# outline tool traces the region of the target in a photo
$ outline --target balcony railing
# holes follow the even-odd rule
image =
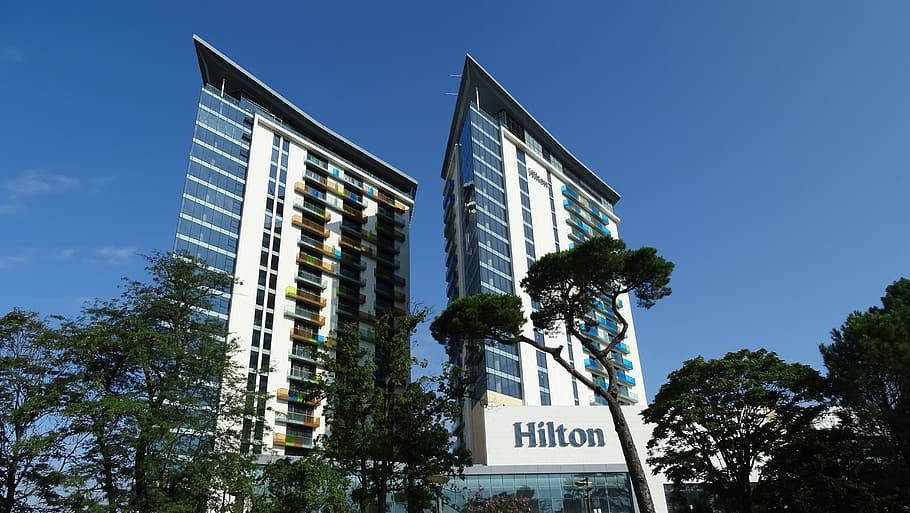
[[[322,219],[327,219],[328,217],[327,211],[323,208],[311,203],[298,198],[294,200],[294,207],[300,210],[304,211],[321,218]]]
[[[305,395],[298,392],[292,392],[287,388],[277,388],[276,399],[280,401],[286,401],[309,405],[315,407],[321,403],[321,396],[314,394]]]
[[[298,271],[297,279],[306,283],[310,285],[319,287],[325,289],[327,285],[323,280],[322,277],[314,273],[302,269]]]
[[[633,386],[637,383],[634,377],[630,376],[624,372],[621,371],[616,373],[617,375],[617,379],[622,383],[624,383],[630,386]]]
[[[325,177],[321,176],[320,175],[309,170],[307,170],[305,174],[305,178],[320,184],[323,186],[327,186],[327,181]]]
[[[292,367],[287,374],[288,379],[292,379],[306,381],[314,381],[318,375],[316,373],[302,369]]]
[[[309,347],[294,346],[289,351],[289,358],[301,360],[311,363],[318,363],[319,357],[317,350],[315,348],[308,346]],[[310,339],[315,341],[315,336],[314,339]]]
[[[298,253],[297,263],[308,265],[326,272],[335,274],[337,271],[337,264],[329,262],[325,262],[324,260],[305,253]]]
[[[620,399],[623,399],[628,402],[634,403],[638,401],[638,397],[637,394],[621,387],[620,386],[618,393]]]
[[[342,208],[343,213],[356,219],[360,224],[364,223],[368,220],[367,216],[363,215],[362,211],[352,207],[345,205]]]
[[[312,164],[324,170],[328,171],[328,163],[320,158],[316,157],[308,152],[306,162]]]
[[[340,258],[341,254],[340,250],[324,243],[323,240],[312,237],[303,232],[298,242],[300,246],[311,248],[321,252],[324,254],[333,258]]]
[[[301,216],[295,215],[292,218],[292,224],[315,235],[320,236],[324,239],[327,238],[330,232],[324,225],[315,222],[308,219],[303,219]]]
[[[285,305],[285,315],[309,322],[323,327],[325,323],[325,317],[308,311],[299,309],[291,305]]]
[[[313,428],[320,427],[320,419],[318,416],[308,415],[292,412],[285,413],[283,412],[276,412],[276,422],[281,423],[287,423],[298,424]]]
[[[286,296],[315,306],[324,307],[326,306],[326,300],[318,295],[299,289],[293,286],[288,286],[286,289]]]
[[[312,436],[309,437],[298,435],[279,433],[273,433],[273,446],[279,447],[314,448]]]

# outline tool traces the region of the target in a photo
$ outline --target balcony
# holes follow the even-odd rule
[[[326,284],[323,280],[322,277],[314,273],[302,269],[298,271],[297,280],[306,283],[306,284],[324,289],[328,286]]]
[[[387,240],[392,239],[396,240],[400,242],[405,240],[406,236],[402,231],[392,228],[385,228],[380,225],[376,230],[380,240],[385,239]]]
[[[292,367],[287,374],[287,378],[290,380],[294,380],[314,382],[317,378],[317,373],[298,368]]]
[[[406,215],[402,212],[398,211],[393,214],[388,213],[381,209],[377,211],[377,217],[393,222],[396,226],[402,227],[406,226]]]
[[[309,236],[304,233],[301,233],[301,237],[298,242],[298,246],[306,247],[318,251],[331,258],[337,259],[341,258],[341,250],[324,243],[323,241]]]
[[[309,347],[293,346],[289,351],[289,358],[296,360],[300,360],[309,363],[317,364],[319,361],[319,355],[317,351],[314,347]],[[312,340],[314,345],[319,343],[314,341],[317,340],[318,334]]]
[[[598,324],[603,328],[613,333],[614,334],[618,333],[618,326],[616,323],[609,320],[604,317],[598,317]]]
[[[327,238],[330,232],[324,225],[315,222],[308,219],[303,219],[302,216],[294,215],[292,218],[292,224],[303,230],[320,237],[324,239]]]
[[[357,240],[342,236],[340,240],[340,244],[343,248],[347,248],[352,250],[358,252],[362,253],[368,256],[373,256],[373,252],[371,248],[362,244]]]
[[[327,181],[325,177],[318,174],[308,169],[305,174],[305,179],[311,181],[318,183],[324,187],[327,186]]]
[[[298,435],[287,435],[283,433],[273,433],[273,446],[278,447],[314,448],[314,446],[312,437],[306,437]]]
[[[627,370],[629,370],[633,369],[633,365],[632,361],[622,357],[618,357],[614,356],[614,362],[618,364],[623,368]]]
[[[316,428],[320,426],[320,419],[318,416],[308,415],[292,412],[285,413],[283,412],[276,412],[276,423],[295,424],[306,426],[312,428]]]
[[[320,270],[326,272],[334,274],[337,272],[337,264],[323,261],[323,259],[304,253],[298,253],[297,262]]]
[[[321,159],[308,152],[307,155],[306,162],[315,166],[323,170],[328,171],[328,163]]]
[[[299,289],[293,286],[288,286],[286,289],[286,296],[290,298],[310,304],[321,308],[326,306],[326,300],[318,295]]]
[[[329,216],[326,210],[323,208],[298,198],[294,200],[293,206],[297,209],[315,216],[323,220],[328,220]]]
[[[631,403],[635,403],[638,401],[638,397],[635,393],[630,391],[624,387],[619,387],[618,395],[620,399],[626,402]]]
[[[302,182],[296,182],[294,188],[295,192],[307,198],[311,198],[319,201],[325,203],[327,199],[326,194]]]
[[[618,381],[625,384],[629,386],[635,386],[636,382],[635,377],[630,376],[624,372],[620,371],[616,373]]]
[[[348,269],[338,274],[339,278],[350,284],[357,284],[358,287],[366,287],[366,280],[361,277],[361,273],[358,271],[350,272]]]
[[[286,388],[277,388],[276,399],[280,401],[286,401],[309,405],[315,407],[321,403],[322,398],[318,395],[308,394],[310,395],[304,395],[298,392],[292,392]]]
[[[362,211],[347,205],[343,205],[342,210],[343,214],[354,218],[358,222],[362,224],[368,221],[368,216],[363,215]]]
[[[296,308],[294,305],[286,305],[284,312],[286,316],[312,323],[320,327],[325,325],[325,317],[314,313]],[[295,335],[292,332],[292,337]]]
[[[360,304],[365,304],[366,300],[366,296],[363,294],[358,294],[360,289],[353,290],[348,287],[339,287],[337,294],[341,299],[345,299],[349,301],[356,301]]]

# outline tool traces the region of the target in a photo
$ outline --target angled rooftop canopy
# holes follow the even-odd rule
[[[203,82],[219,89],[224,88],[224,92],[236,98],[240,97],[241,93],[280,119],[291,128],[304,134],[318,144],[324,146],[350,162],[377,175],[381,179],[412,197],[416,194],[417,182],[416,180],[331,130],[283,97],[201,38],[195,35],[193,37]]]
[[[453,119],[443,162],[442,176],[445,177],[446,167],[457,144],[460,129],[470,104],[478,99],[483,111],[494,114],[503,110],[520,123],[525,130],[540,143],[563,164],[565,170],[571,177],[583,182],[612,204],[619,202],[620,196],[615,190],[571,153],[554,137],[500,84],[469,54],[466,57]]]

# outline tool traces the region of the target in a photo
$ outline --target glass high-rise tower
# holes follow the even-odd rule
[[[240,345],[239,363],[248,370],[247,388],[268,393],[273,398],[256,406],[242,426],[247,450],[276,455],[302,455],[325,429],[321,401],[303,393],[319,372],[315,352],[331,347],[335,331],[341,326],[356,322],[368,341],[375,315],[406,311],[408,303],[408,230],[417,181],[324,126],[197,36],[193,38],[203,80],[176,234],[175,251],[197,256],[211,266],[235,275],[235,285],[216,302],[208,314],[224,321]]]
[[[573,155],[471,57],[467,55],[442,169],[448,300],[480,293],[517,294],[523,298],[525,312],[532,312],[536,306],[518,285],[536,259],[549,252],[569,249],[594,236],[618,237],[619,217],[613,212],[620,194]],[[470,449],[484,444],[471,421],[477,404],[542,406],[599,405],[601,399],[551,362],[545,354],[525,345],[509,346],[487,343],[474,363],[481,378],[474,395],[474,404],[468,404],[456,433]],[[641,378],[636,339],[628,298],[622,297],[622,314],[631,323],[625,341],[619,344],[611,359],[617,371],[621,401],[629,405],[642,404],[645,393]],[[607,374],[579,343],[564,333],[549,336],[535,330],[528,324],[525,335],[552,346],[564,345],[572,365],[606,388]],[[593,313],[599,323],[587,329],[589,334],[606,342],[617,327],[608,306],[600,305]]]

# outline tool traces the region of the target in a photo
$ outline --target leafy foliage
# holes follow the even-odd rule
[[[541,304],[540,308],[530,316],[535,326],[547,330],[559,329],[564,323],[573,328],[588,323],[594,300],[605,300],[615,303],[622,294],[635,293],[639,307],[649,308],[655,305],[658,300],[670,294],[669,283],[674,264],[658,255],[654,248],[645,247],[629,251],[622,240],[605,237],[598,237],[578,245],[572,250],[552,253],[542,256],[531,268],[521,283],[526,292]]]
[[[784,510],[796,513],[811,513],[819,511],[834,513],[850,513],[858,511],[889,511],[877,490],[881,483],[889,480],[870,452],[869,438],[845,423],[846,418],[834,414],[821,418],[814,428],[797,430],[789,434],[762,469],[763,482],[756,487],[755,494],[758,509],[771,512]]]
[[[826,368],[832,396],[832,405],[838,413],[837,444],[826,450],[839,452],[838,462],[847,470],[862,476],[866,491],[875,499],[870,501],[883,511],[902,511],[910,501],[910,432],[910,280],[903,278],[888,286],[880,305],[863,312],[852,312],[841,327],[832,331],[832,343],[820,347]],[[811,479],[826,475],[818,471],[804,476]],[[842,450],[846,438],[849,450]],[[827,477],[838,479],[837,474]]]
[[[410,357],[410,339],[419,323],[425,319],[426,311],[420,311],[412,315],[379,317],[375,322],[372,345],[361,343],[361,335],[354,325],[339,332],[334,358],[325,359],[322,366],[335,378],[325,383],[327,402],[326,415],[332,429],[324,442],[326,456],[339,465],[340,470],[355,477],[353,498],[361,511],[384,511],[388,493],[402,493],[408,498],[408,511],[421,511],[432,504],[434,486],[429,480],[430,476],[460,471],[470,461],[467,454],[455,448],[447,427],[458,411],[460,392],[448,373],[437,379],[427,377],[411,380],[412,365],[426,365]]]
[[[772,352],[742,350],[714,360],[706,360],[700,357],[687,361],[679,370],[673,372],[654,398],[653,403],[643,414],[645,420],[655,426],[649,445],[649,463],[675,483],[694,481],[703,482],[706,490],[715,497],[716,502],[743,513],[752,511],[753,499],[752,475],[761,471],[762,464],[795,433],[810,429],[821,407],[819,403],[821,387],[818,373],[806,365],[785,363]]]
[[[347,478],[326,461],[318,453],[298,460],[281,459],[266,465],[258,482],[262,492],[257,494],[252,502],[251,513],[346,513],[350,511],[347,498]]]
[[[67,378],[55,347],[57,334],[37,313],[14,310],[0,318],[0,513],[22,513],[44,510],[43,506],[56,499],[56,488],[62,481],[61,467],[65,465],[70,456],[66,425],[60,414],[62,404],[66,397]]]
[[[478,294],[473,296],[458,298],[451,302],[444,312],[431,322],[430,331],[435,340],[447,342],[447,351],[450,356],[457,356],[465,343],[477,343],[489,338],[504,343],[516,343],[520,338],[522,328],[526,321],[521,309],[521,299],[514,295]]]
[[[128,281],[122,297],[87,308],[82,319],[70,327],[65,356],[75,367],[76,387],[66,413],[86,443],[80,462],[69,470],[80,478],[73,486],[73,508],[93,511],[190,512],[231,508],[234,501],[225,494],[249,494],[248,474],[253,467],[239,451],[239,426],[246,394],[242,379],[231,358],[235,348],[224,323],[204,313],[220,293],[232,285],[230,276],[210,270],[194,260],[157,254],[149,259],[150,282]]]

